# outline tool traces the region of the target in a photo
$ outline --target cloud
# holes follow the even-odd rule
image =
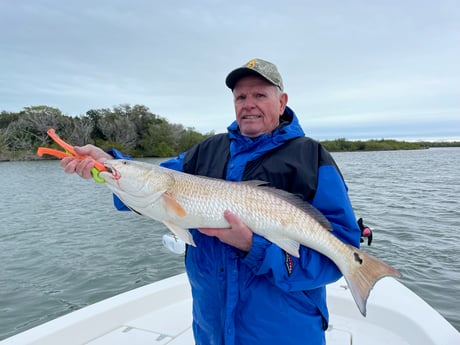
[[[435,131],[449,135],[459,127],[457,117],[460,107],[460,67],[457,61],[460,54],[460,10],[455,1],[442,0],[435,3],[414,1],[376,3],[362,0],[318,2],[292,0],[282,4],[269,0],[261,7],[259,3],[216,1],[191,2],[174,0],[166,2],[106,0],[96,1],[83,0],[76,3],[53,0],[0,2],[0,41],[2,73],[0,77],[0,110],[16,111],[25,106],[43,104],[59,107],[66,114],[79,115],[93,108],[105,108],[124,103],[146,105],[152,111],[174,122],[203,131],[223,131],[234,118],[231,94],[224,84],[224,78],[229,71],[254,57],[261,57],[275,62],[283,75],[292,106],[303,120],[304,125],[322,135],[354,136],[366,132],[378,137],[416,131],[420,134]]]

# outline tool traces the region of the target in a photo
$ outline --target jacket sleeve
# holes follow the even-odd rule
[[[253,246],[243,261],[247,264],[256,275],[265,275],[281,288],[287,291],[295,291],[310,290],[335,281],[341,277],[341,273],[333,262],[326,256],[314,250],[301,245],[299,258],[293,257],[274,244],[259,236],[254,233]],[[347,192],[347,188],[337,168],[333,165],[323,165],[318,170],[318,185],[312,205],[322,212],[332,225],[333,229],[332,233],[341,240],[354,246],[359,247],[360,230],[357,224]]]
[[[176,157],[168,160],[161,163],[160,166],[174,170],[183,172],[183,162],[186,152],[183,152]]]
[[[113,194],[113,198],[114,206],[118,211],[131,211],[129,207],[128,207],[119,199],[117,195]],[[113,148],[106,153],[110,154],[115,159],[122,159],[131,160],[131,158],[127,156],[124,156],[121,152],[114,148]]]

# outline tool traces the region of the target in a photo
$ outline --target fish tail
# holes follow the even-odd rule
[[[368,254],[356,248],[350,246],[352,249],[352,256],[353,254],[352,262],[345,272],[344,276],[350,289],[354,299],[362,315],[366,317],[366,303],[371,290],[377,281],[386,276],[392,276],[397,277],[401,276],[399,271]]]

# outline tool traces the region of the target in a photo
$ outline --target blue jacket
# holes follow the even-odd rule
[[[276,245],[255,234],[250,252],[246,254],[213,238],[191,229],[197,247],[188,246],[185,260],[187,273],[192,287],[193,301],[193,330],[197,345],[213,345],[324,344],[324,331],[328,322],[325,285],[340,279],[341,273],[333,262],[323,255],[304,246],[300,247],[300,258],[291,257]],[[313,173],[314,191],[309,202],[323,213],[333,226],[333,234],[349,244],[359,247],[360,232],[347,193],[347,188],[333,159],[319,144],[315,142],[320,151],[318,161],[311,165],[317,167]],[[252,139],[241,136],[236,121],[228,127],[229,148],[227,158],[218,154],[214,155],[216,160],[226,159],[226,180],[242,181],[249,162],[253,162],[290,141],[305,136],[294,113],[288,106],[283,117],[288,122],[271,133]],[[183,172],[187,153],[183,153],[176,158],[163,162],[162,166]]]

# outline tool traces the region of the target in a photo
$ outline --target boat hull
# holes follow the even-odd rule
[[[187,345],[193,343],[193,336],[191,327],[192,303],[190,287],[185,273],[138,288],[91,305],[1,341],[0,345],[25,344],[37,345],[84,344],[97,345],[138,344]],[[328,303],[330,314],[330,326],[326,333],[327,345],[351,344],[356,345],[379,344],[408,345],[460,345],[460,333],[437,312],[413,292],[392,278],[384,278],[375,287],[369,299],[367,317],[363,317],[355,307],[353,299],[343,278],[337,282],[328,286]]]

